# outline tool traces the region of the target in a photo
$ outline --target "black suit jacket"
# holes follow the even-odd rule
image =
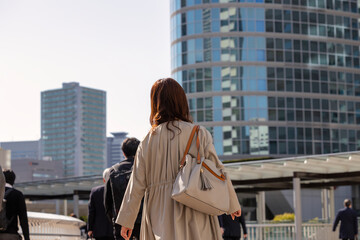
[[[242,214],[240,217],[235,217],[234,221],[231,217],[231,215],[224,214],[220,216],[218,216],[220,227],[224,228],[224,232],[223,236],[226,237],[236,237],[240,238],[241,236],[241,234],[240,223],[242,227],[244,234],[247,234],[247,230],[244,218]]]
[[[339,211],[333,224],[333,230],[334,232],[340,220],[341,222],[339,236],[339,238],[348,238],[353,239],[356,234],[357,236],[358,232],[358,228],[357,215],[355,211],[353,209],[345,207],[345,208],[339,210]]]
[[[8,194],[4,197],[6,200],[6,214],[8,219],[11,220],[8,226],[6,231],[0,231],[0,233],[6,233],[17,234],[18,232],[18,218],[19,216],[20,224],[25,240],[29,240],[29,230],[27,212],[24,195],[19,191],[13,188]],[[6,186],[5,191],[6,191],[10,188]]]
[[[93,235],[95,238],[98,237],[111,237],[113,236],[112,229],[112,224],[108,219],[105,212],[104,203],[104,187],[103,185],[101,186],[95,187],[91,190],[89,202],[88,207],[89,212],[88,219],[88,231],[93,231]]]

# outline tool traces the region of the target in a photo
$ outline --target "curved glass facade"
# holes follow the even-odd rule
[[[359,51],[359,9],[358,0],[171,0],[172,76],[181,83],[188,97],[193,120],[207,127],[212,132],[217,153],[225,158],[229,157],[234,158],[254,155],[278,157],[297,155],[319,154],[344,151],[360,150],[360,74]]]

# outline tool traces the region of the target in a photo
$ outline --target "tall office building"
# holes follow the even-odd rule
[[[111,133],[114,137],[107,137],[107,167],[110,167],[124,160],[125,158],[121,149],[122,143],[127,137],[128,132],[115,132]]]
[[[63,165],[63,177],[101,174],[105,166],[106,156],[106,93],[105,91],[82,87],[77,83],[73,82],[71,83],[64,83],[61,89],[48,90],[41,93],[41,149],[42,157],[51,157],[53,161],[61,161]]]
[[[188,97],[191,114],[194,120],[207,127],[213,134],[216,151],[224,159],[263,156],[279,157],[352,151],[360,149],[360,80],[359,57],[359,16],[358,1],[353,0],[171,0],[172,76],[183,85]]]

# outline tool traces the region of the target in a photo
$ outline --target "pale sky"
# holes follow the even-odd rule
[[[79,82],[81,86],[105,90],[107,94],[107,136],[110,132],[127,131],[129,135],[142,139],[150,128],[149,120],[150,106],[150,88],[157,79],[170,76],[170,23],[169,0],[22,0],[0,0],[0,141],[38,140],[40,136],[40,91],[61,88],[63,82]]]

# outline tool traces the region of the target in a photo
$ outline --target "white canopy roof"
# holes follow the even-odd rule
[[[292,178],[297,177],[301,179],[302,187],[310,187],[319,188],[331,186],[360,184],[360,151],[352,152],[330,154],[296,157],[277,159],[254,161],[250,161],[225,164],[226,170],[232,180],[234,185],[237,190],[250,190],[254,191],[286,189],[292,188]]]
[[[356,152],[353,152],[308,156],[277,159],[232,163],[226,164],[226,170],[232,180],[243,180],[286,177],[292,177],[294,172],[298,172],[321,173],[325,174],[334,173],[342,173],[360,171],[360,151]]]
[[[301,178],[302,187],[322,187],[344,185],[360,184],[360,151],[352,152],[318,155],[265,160],[248,161],[225,164],[226,171],[231,179],[237,191],[258,191],[267,190],[288,189],[292,188],[292,181],[293,177],[297,177]],[[85,176],[81,177],[77,177],[39,181],[15,184],[16,188],[23,192],[26,197],[34,199],[56,199],[67,198],[72,199],[74,194],[80,195],[80,199],[87,199],[92,187],[103,184],[101,176]]]

